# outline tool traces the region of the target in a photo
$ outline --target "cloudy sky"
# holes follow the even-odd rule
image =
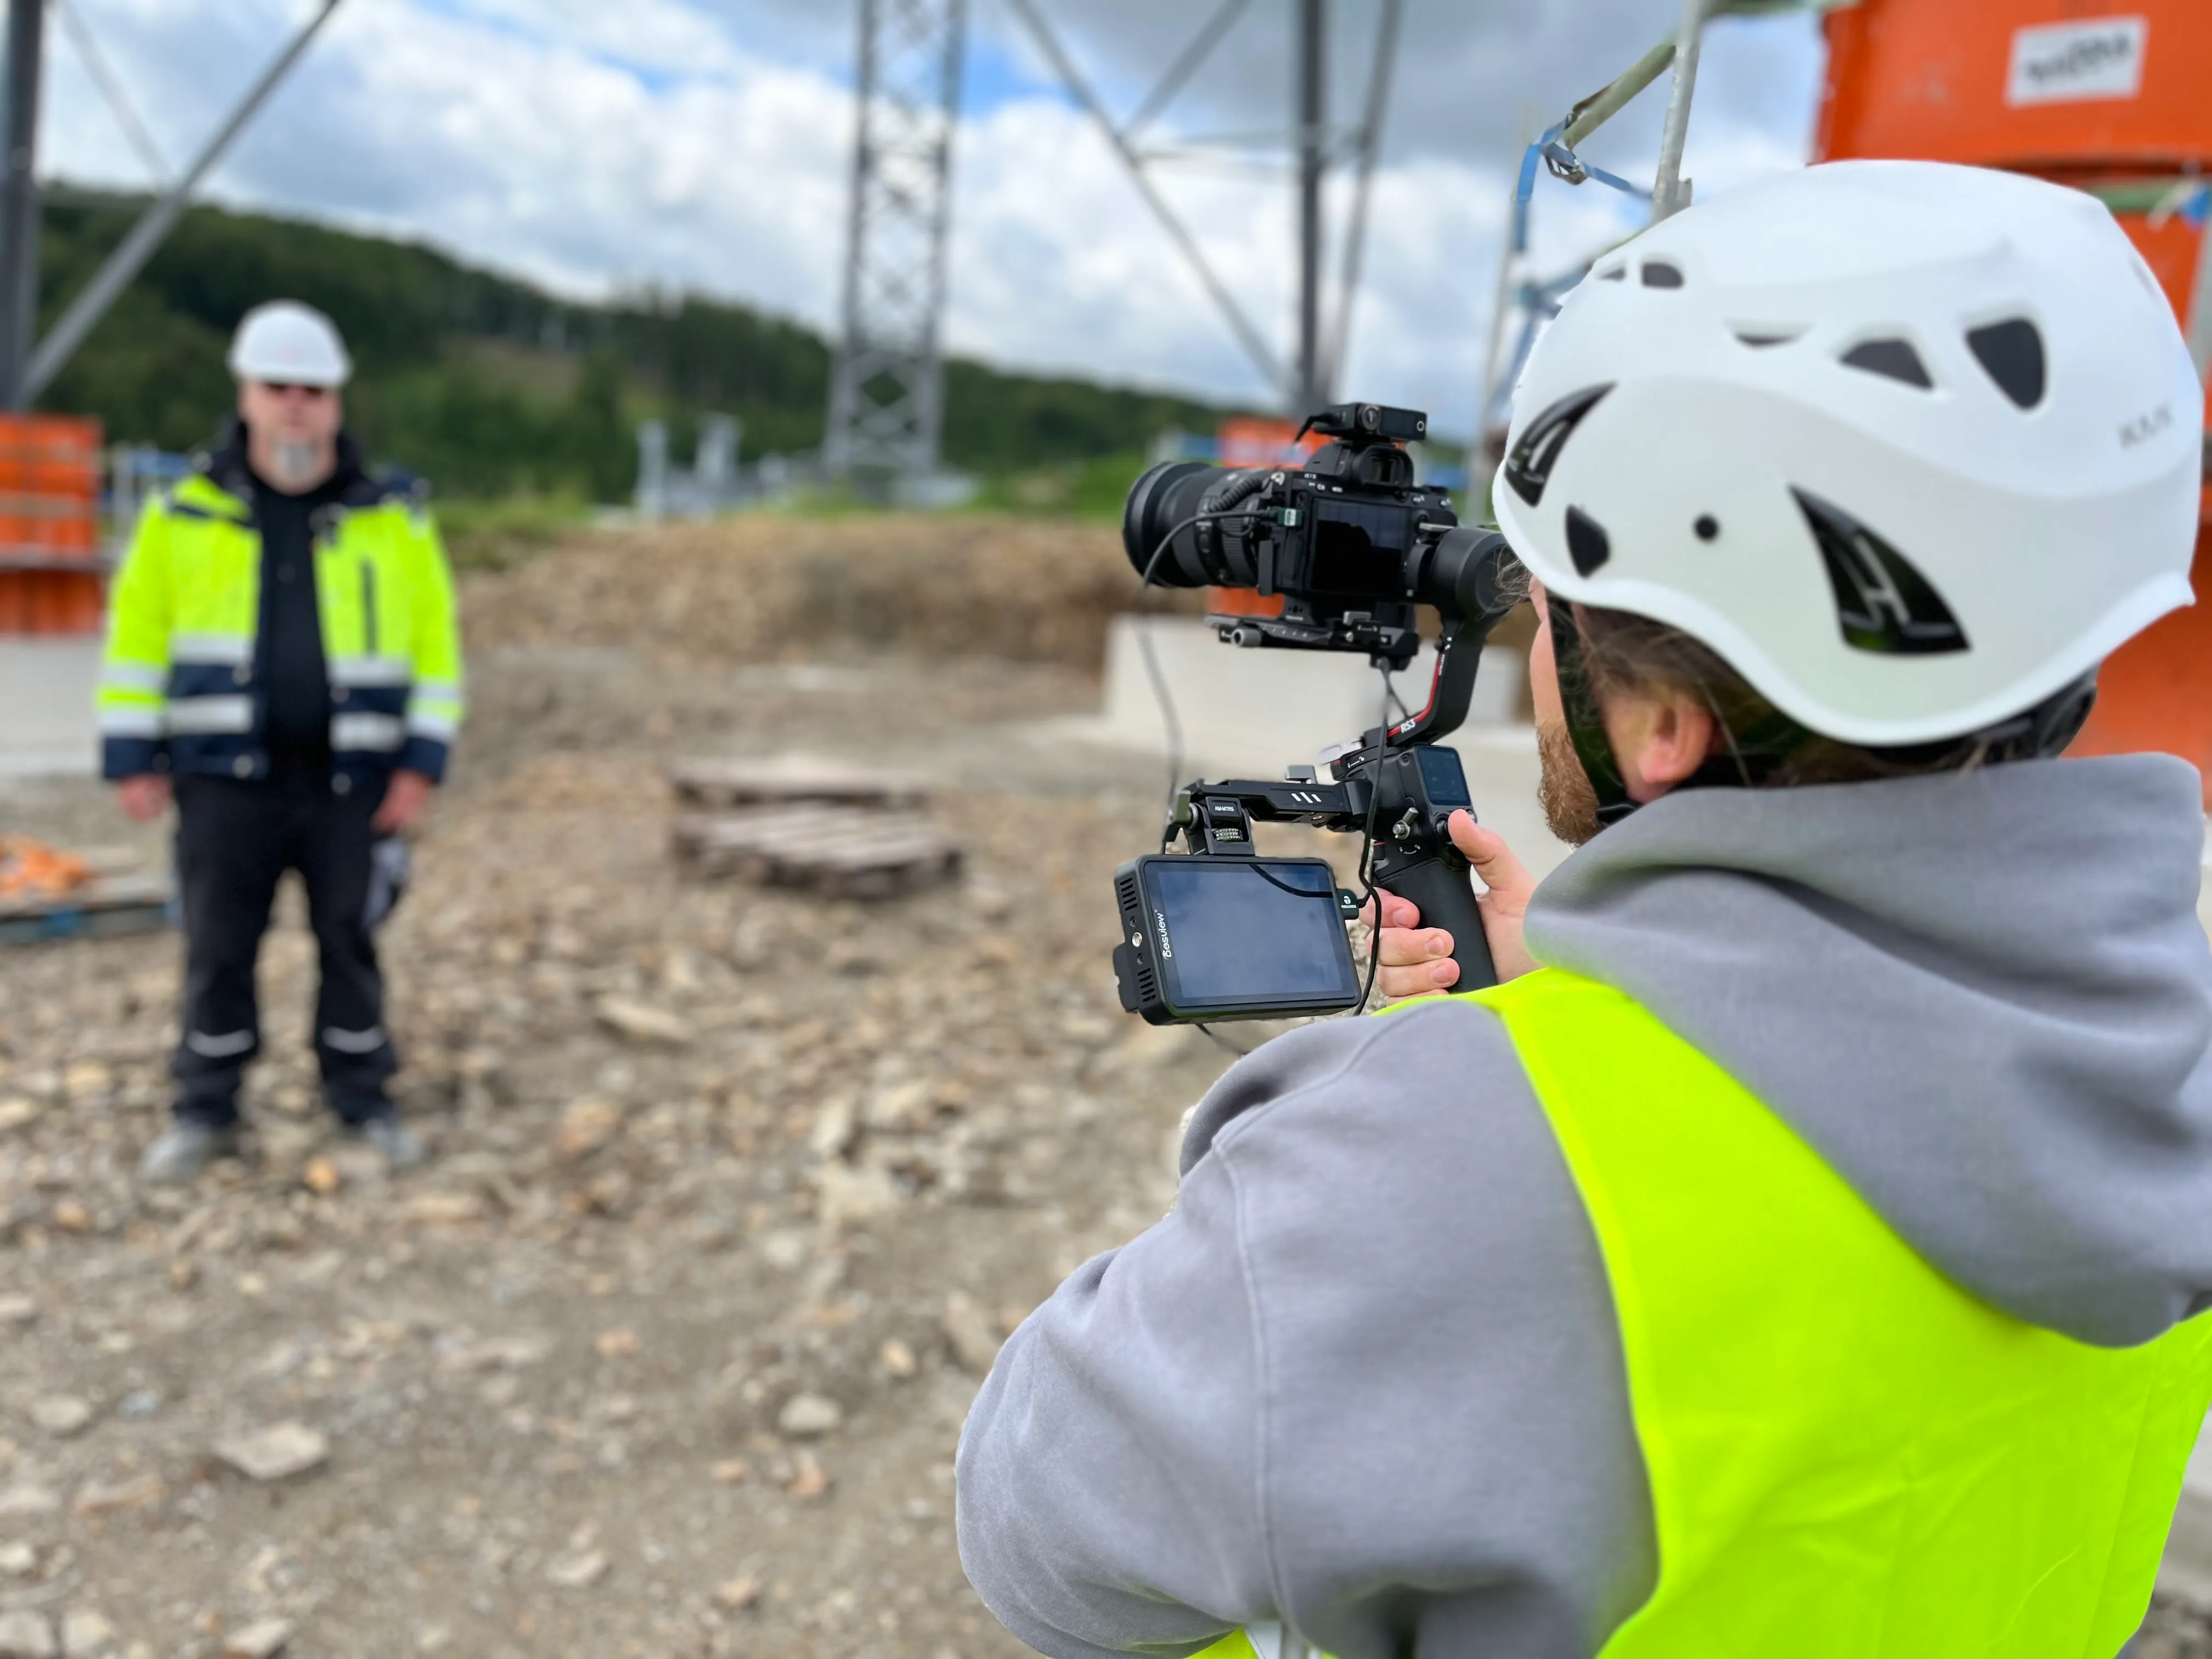
[[[216,199],[401,234],[584,297],[652,284],[741,300],[828,328],[836,313],[851,143],[855,0],[349,0],[210,183]],[[1088,118],[1063,92],[1004,0],[970,0],[963,114],[957,142],[948,337],[951,349],[1013,368],[1057,370],[1265,403],[1269,391],[1181,264]],[[1521,123],[1556,118],[1667,32],[1680,0],[1409,0],[1344,387],[1347,394],[1428,406],[1443,430],[1468,423]],[[186,156],[309,9],[307,0],[70,0],[173,167]],[[1687,164],[1703,194],[1805,159],[1821,67],[1816,26],[1802,15],[1721,21],[1711,27]],[[1215,151],[1157,175],[1233,290],[1287,356],[1292,302],[1291,181],[1258,156]],[[1152,130],[1158,143],[1281,130],[1288,124],[1291,0],[1251,0],[1211,63]],[[1114,110],[1131,111],[1211,9],[1193,0],[1038,0]],[[46,177],[138,188],[149,170],[101,99],[69,31],[50,23],[40,169]],[[1536,217],[1538,257],[1564,263],[1638,222],[1627,198],[1544,182]],[[1330,113],[1352,117],[1365,83],[1376,10],[1370,0],[1332,5]],[[1591,160],[1648,179],[1663,103],[1663,82],[1588,148]]]

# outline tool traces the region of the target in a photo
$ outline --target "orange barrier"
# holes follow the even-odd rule
[[[105,588],[98,521],[102,431],[98,420],[70,416],[0,414],[0,635],[91,633],[101,628]]]

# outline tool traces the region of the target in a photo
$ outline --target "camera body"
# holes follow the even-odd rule
[[[1403,666],[1419,647],[1415,616],[1421,549],[1458,522],[1445,489],[1415,483],[1413,459],[1400,445],[1426,436],[1428,420],[1422,412],[1371,404],[1345,404],[1323,410],[1305,425],[1333,439],[1300,468],[1220,469],[1200,462],[1166,462],[1146,471],[1132,489],[1124,510],[1124,546],[1140,573],[1163,586],[1252,589],[1258,601],[1246,611],[1208,617],[1226,641],[1243,646],[1356,651]]]

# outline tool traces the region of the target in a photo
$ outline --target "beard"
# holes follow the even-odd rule
[[[1538,800],[1548,829],[1563,842],[1576,847],[1583,846],[1602,829],[1596,794],[1585,773],[1564,722],[1539,725],[1537,732],[1540,768]]]
[[[267,481],[286,493],[301,493],[318,483],[323,469],[321,446],[315,441],[279,438],[268,447],[267,466],[270,476]]]

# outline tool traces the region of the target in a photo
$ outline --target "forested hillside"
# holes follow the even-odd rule
[[[698,414],[718,410],[742,420],[745,456],[812,449],[820,442],[830,359],[827,343],[807,328],[730,304],[672,295],[598,306],[571,303],[424,247],[290,221],[195,207],[42,398],[41,408],[100,416],[112,436],[185,450],[204,443],[232,397],[222,360],[230,331],[244,309],[269,296],[298,297],[328,311],[344,332],[358,365],[348,413],[374,456],[429,477],[441,495],[483,497],[530,491],[623,499],[635,477],[634,423],[648,414],[670,419],[676,456],[688,457]],[[991,475],[1139,450],[1162,427],[1211,429],[1223,411],[1188,400],[1068,380],[1012,376],[969,362],[947,366],[945,457],[952,465]],[[42,222],[40,311],[49,325],[122,235],[142,204],[58,188],[50,191]]]

